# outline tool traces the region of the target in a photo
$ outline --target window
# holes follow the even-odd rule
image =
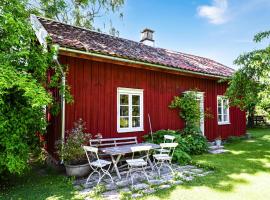
[[[224,124],[228,124],[230,123],[229,120],[229,102],[227,98],[223,96],[218,96],[217,98],[218,118],[218,124],[220,125]]]
[[[117,90],[117,131],[120,132],[130,132],[143,131],[143,90],[141,89],[119,88]]]

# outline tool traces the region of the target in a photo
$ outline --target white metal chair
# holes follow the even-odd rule
[[[98,184],[99,184],[102,178],[106,175],[108,175],[111,179],[112,182],[114,182],[112,177],[110,173],[109,172],[110,167],[112,163],[112,162],[106,160],[100,159],[99,160],[98,152],[98,148],[89,146],[83,146],[83,148],[85,152],[90,166],[93,171],[90,174],[87,179],[86,183],[87,185],[91,177],[94,173],[98,173],[99,175],[99,179],[97,183]],[[107,166],[108,166],[106,169],[104,168]]]
[[[145,168],[148,164],[149,156],[149,152],[151,148],[151,146],[137,146],[135,147],[131,147],[132,152],[132,156],[131,159],[127,159],[126,161],[128,165],[127,179],[129,175],[131,178],[132,186],[133,188],[133,177],[132,173],[136,173],[135,172],[144,174],[147,180],[149,181],[148,175],[147,174],[145,170]],[[139,158],[134,156],[136,156],[136,154],[139,154],[140,156]]]
[[[164,143],[170,142],[168,143],[173,143],[175,139],[175,136],[169,135],[164,135]],[[160,148],[161,149],[156,149],[156,152],[163,153],[169,153],[169,150],[168,149],[164,149]]]
[[[154,154],[153,156],[155,164],[154,166],[156,167],[158,171],[158,175],[160,176],[160,171],[162,167],[168,167],[171,171],[173,174],[173,168],[172,170],[171,164],[173,156],[175,149],[178,145],[178,143],[161,143],[160,145],[162,150],[167,150],[167,152],[165,154],[164,151],[160,151],[160,153],[158,154]]]

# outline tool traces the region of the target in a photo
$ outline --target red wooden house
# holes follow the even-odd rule
[[[116,137],[137,136],[140,140],[144,134],[148,134],[150,130],[148,115],[150,116],[153,131],[161,129],[182,129],[185,123],[180,120],[177,111],[167,108],[173,97],[182,93],[196,88],[200,91],[198,95],[202,112],[207,109],[211,110],[213,118],[201,120],[201,131],[210,141],[220,135],[224,138],[243,135],[246,131],[246,124],[245,113],[234,107],[228,107],[228,101],[223,96],[227,86],[226,82],[219,83],[220,79],[231,76],[234,70],[210,59],[160,48],[154,46],[153,31],[146,29],[142,32],[142,40],[137,42],[92,31],[47,19],[32,16],[31,19],[40,42],[44,44],[44,36],[50,36],[54,44],[59,45],[59,54],[58,59],[60,63],[68,65],[69,69],[66,78],[68,84],[71,88],[71,93],[74,98],[74,103],[62,108],[62,116],[50,117],[47,138],[48,151],[52,153],[55,140],[61,136],[65,131],[72,128],[73,122],[81,118],[86,122],[87,131],[93,134],[102,133],[103,137]]]

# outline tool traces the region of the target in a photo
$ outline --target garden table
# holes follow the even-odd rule
[[[159,149],[160,147],[160,145],[149,143],[139,143],[137,144],[124,145],[120,146],[112,147],[100,148],[99,150],[103,153],[110,155],[114,168],[119,179],[121,179],[121,175],[120,175],[118,167],[118,163],[120,160],[120,158],[126,154],[132,153],[131,147],[144,146],[151,146],[151,149]],[[148,159],[149,164],[153,170],[153,165],[150,159]]]

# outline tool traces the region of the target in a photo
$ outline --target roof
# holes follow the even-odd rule
[[[190,72],[195,72],[202,73],[206,75],[210,75],[226,77],[231,76],[234,71],[233,69],[207,58],[174,51],[161,48],[148,46],[141,43],[109,35],[74,26],[69,25],[52,20],[39,17],[37,17],[51,38],[54,44],[57,44],[62,47],[84,51],[89,52],[93,52],[116,57],[139,61],[146,63],[157,64],[171,68],[184,70]]]

